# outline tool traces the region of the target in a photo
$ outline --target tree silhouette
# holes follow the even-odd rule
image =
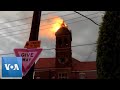
[[[120,79],[120,11],[106,11],[104,16],[103,18],[103,22],[101,24],[100,28],[99,35],[97,43],[98,44],[97,47],[97,56],[96,60],[97,73],[98,79]]]

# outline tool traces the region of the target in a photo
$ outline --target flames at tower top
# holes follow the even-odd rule
[[[61,27],[67,27],[66,23],[63,21],[63,24],[62,22]]]
[[[67,24],[64,22],[64,20],[61,18],[57,16],[54,18],[54,17],[50,17],[54,19],[50,19],[49,21],[44,21],[44,22],[42,22],[42,25],[41,25],[42,27],[40,28],[40,37],[44,37],[44,38],[51,38],[51,39],[55,39],[55,34],[57,32],[57,30],[59,30],[61,27],[67,27]],[[45,27],[43,28],[43,27]],[[42,25],[43,25],[43,26]]]
[[[57,32],[58,29],[62,27],[67,27],[66,23],[62,20],[64,19],[58,18],[57,19],[56,17],[55,22],[52,26],[52,30],[53,32]]]

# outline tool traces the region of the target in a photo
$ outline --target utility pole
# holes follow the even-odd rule
[[[31,30],[29,38],[29,41],[38,41],[39,31],[40,22],[41,18],[41,11],[34,11],[33,13],[33,17],[32,21]],[[30,70],[29,71],[24,77],[23,75],[23,79],[33,79],[33,75],[35,63],[34,63]]]

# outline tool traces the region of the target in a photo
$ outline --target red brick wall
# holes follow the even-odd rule
[[[91,71],[93,72],[83,72],[83,74],[82,74],[85,78],[86,79],[96,79],[97,78],[97,74],[96,71]],[[69,78],[74,79],[80,79],[81,75],[80,77],[80,72],[72,72],[71,75],[71,77]]]
[[[68,69],[69,70],[63,69],[59,69],[55,71],[48,71],[36,72],[35,75],[35,80],[36,78],[36,77],[40,77],[40,79],[58,79],[58,73],[61,73],[64,72],[62,73],[67,72],[68,73],[68,77],[70,77],[67,79],[80,79],[80,72],[74,72],[70,73],[72,72]],[[96,79],[97,75],[96,71],[91,71],[93,72],[83,72],[83,76],[85,76],[85,79]]]
[[[35,80],[36,78],[36,77],[40,77],[40,79],[49,79],[49,72],[48,71],[44,71],[42,72],[36,72],[35,75]]]
[[[91,72],[86,72],[86,79],[96,79],[97,77],[97,72],[95,71]]]
[[[35,74],[34,78],[36,79],[36,77],[40,77],[40,79],[58,79],[58,74],[61,73],[65,73],[63,72],[67,73],[68,77],[70,77],[70,71],[71,73],[70,69],[59,69],[55,70],[51,70],[43,71],[39,71],[35,72]]]
[[[79,73],[74,73],[76,72],[72,73],[71,72],[70,79],[79,79]]]

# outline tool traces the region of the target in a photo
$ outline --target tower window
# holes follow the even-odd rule
[[[68,45],[68,39],[66,37],[64,40],[65,45]]]
[[[59,46],[60,45],[62,44],[62,40],[60,38],[58,41]]]
[[[60,63],[65,63],[65,59],[64,58],[60,58],[58,59]]]

